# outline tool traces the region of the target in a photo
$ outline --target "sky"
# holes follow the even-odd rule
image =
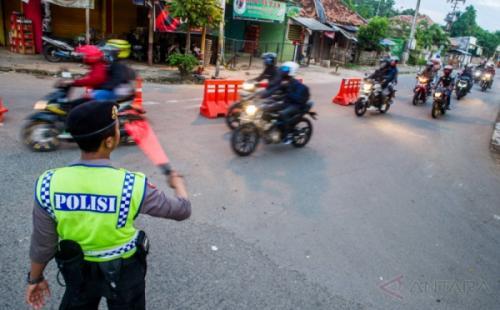
[[[465,4],[459,2],[459,8],[463,11],[466,6],[473,4],[477,11],[477,15],[476,22],[483,28],[492,31],[500,30],[500,0],[466,0]],[[444,24],[444,19],[447,13],[451,11],[451,4],[445,0],[421,0],[420,8],[419,12],[428,15],[435,23]],[[415,8],[417,0],[395,0],[395,8]]]

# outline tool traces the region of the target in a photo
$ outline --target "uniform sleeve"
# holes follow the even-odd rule
[[[39,263],[45,263],[51,260],[55,255],[57,248],[58,238],[55,221],[35,202],[33,209],[33,231],[31,236],[30,251],[30,257],[32,261]]]
[[[181,221],[190,217],[191,213],[191,202],[187,199],[176,197],[169,197],[162,191],[158,189],[149,183],[146,185],[145,198],[140,210],[140,214],[146,214],[151,216]]]

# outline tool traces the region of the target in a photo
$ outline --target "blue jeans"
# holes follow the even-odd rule
[[[97,101],[115,101],[117,98],[114,92],[109,90],[96,90],[92,91],[92,98]]]

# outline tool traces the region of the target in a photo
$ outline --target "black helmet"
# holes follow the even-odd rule
[[[262,54],[262,57],[263,61],[266,66],[273,66],[276,64],[276,60],[277,56],[276,53],[269,52],[265,52],[267,53]]]

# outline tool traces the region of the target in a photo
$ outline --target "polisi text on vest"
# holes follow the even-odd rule
[[[62,211],[86,211],[102,213],[116,213],[116,207],[117,197],[115,196],[84,194],[62,193],[55,193],[54,195],[55,209]]]

